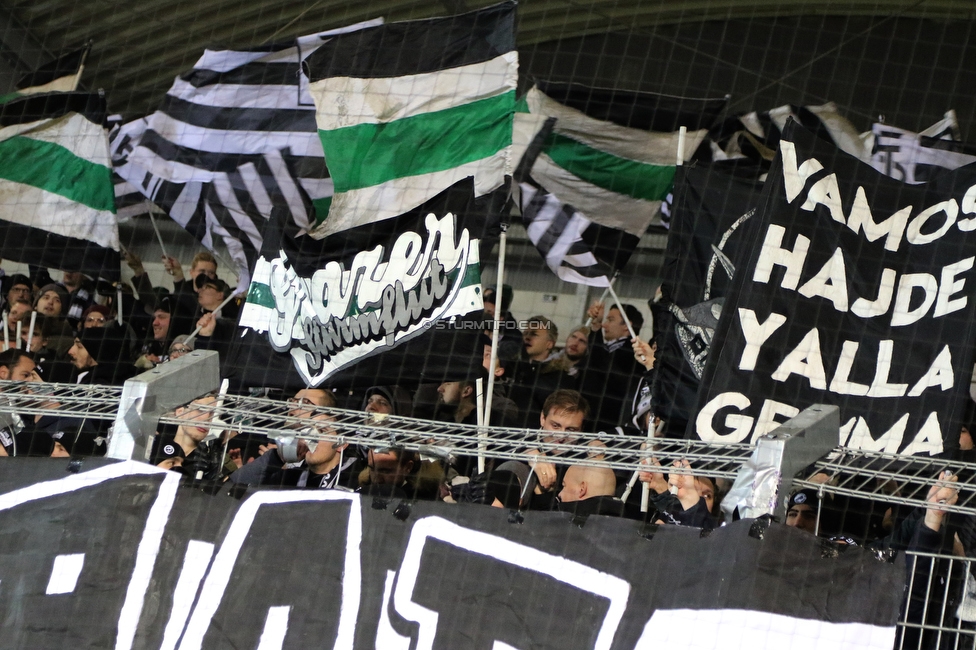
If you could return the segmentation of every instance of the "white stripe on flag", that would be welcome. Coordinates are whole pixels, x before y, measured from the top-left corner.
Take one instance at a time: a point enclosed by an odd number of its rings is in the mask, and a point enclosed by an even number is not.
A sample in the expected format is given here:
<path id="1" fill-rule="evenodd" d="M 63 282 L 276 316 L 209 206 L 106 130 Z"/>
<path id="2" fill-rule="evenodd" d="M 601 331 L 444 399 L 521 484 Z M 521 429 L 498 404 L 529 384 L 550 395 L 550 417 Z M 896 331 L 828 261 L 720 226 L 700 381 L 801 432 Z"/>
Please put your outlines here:
<path id="1" fill-rule="evenodd" d="M 155 132 L 168 141 L 177 143 L 181 146 L 201 151 L 234 154 L 256 154 L 290 148 L 293 156 L 312 156 L 320 158 L 324 155 L 318 134 L 311 131 L 267 131 L 225 130 L 198 126 L 183 122 L 161 112 L 156 112 L 152 117 L 150 125 Z"/>
<path id="2" fill-rule="evenodd" d="M 533 86 L 525 96 L 531 114 L 556 118 L 555 131 L 591 148 L 633 161 L 662 165 L 674 166 L 677 156 L 678 134 L 646 131 L 619 126 L 613 123 L 594 119 L 577 110 L 565 106 L 553 100 Z M 685 142 L 685 161 L 689 159 L 707 134 L 707 130 L 687 131 Z"/>
<path id="3" fill-rule="evenodd" d="M 754 650 L 763 648 L 801 650 L 891 650 L 895 640 L 895 626 L 885 627 L 859 623 L 837 623 L 799 618 L 759 611 L 732 609 L 698 610 L 685 609 L 654 611 L 634 649 L 635 650 L 656 650 L 660 648 L 680 647 L 684 650 Z"/>
<path id="4" fill-rule="evenodd" d="M 111 212 L 95 210 L 65 197 L 31 186 L 0 179 L 0 220 L 40 229 L 70 238 L 87 240 L 106 248 L 119 251 L 119 242 L 116 218 Z"/>
<path id="5" fill-rule="evenodd" d="M 460 106 L 515 90 L 518 53 L 511 51 L 488 61 L 428 73 L 388 78 L 331 77 L 312 83 L 311 92 L 322 110 L 317 113 L 317 124 L 321 130 L 331 130 L 361 124 L 387 123 L 404 118 Z"/>
<path id="6" fill-rule="evenodd" d="M 42 120 L 25 124 L 13 125 L 0 129 L 0 142 L 16 136 L 25 137 L 58 145 L 69 151 L 76 156 L 110 169 L 111 164 L 106 133 L 102 127 L 76 113 L 72 113 L 59 118 Z"/>
<path id="7" fill-rule="evenodd" d="M 483 195 L 497 188 L 510 168 L 510 148 L 506 147 L 494 155 L 443 171 L 396 179 L 371 187 L 335 194 L 332 201 L 329 216 L 313 233 L 314 238 L 319 239 L 334 233 L 397 216 L 423 203 L 444 189 L 465 178 L 473 176 L 476 196 Z"/>
<path id="8" fill-rule="evenodd" d="M 178 77 L 167 94 L 200 106 L 222 108 L 292 109 L 313 111 L 315 106 L 310 103 L 312 98 L 307 98 L 308 105 L 297 104 L 297 80 L 292 92 L 282 92 L 284 87 L 280 85 L 256 85 L 221 83 L 206 86 L 196 87 Z"/>
<path id="9" fill-rule="evenodd" d="M 587 216 L 593 222 L 630 233 L 639 237 L 643 234 L 658 212 L 661 202 L 637 199 L 600 188 L 585 182 L 556 164 L 546 154 L 540 154 L 533 167 L 533 177 L 537 180 L 544 179 L 546 189 Z"/>

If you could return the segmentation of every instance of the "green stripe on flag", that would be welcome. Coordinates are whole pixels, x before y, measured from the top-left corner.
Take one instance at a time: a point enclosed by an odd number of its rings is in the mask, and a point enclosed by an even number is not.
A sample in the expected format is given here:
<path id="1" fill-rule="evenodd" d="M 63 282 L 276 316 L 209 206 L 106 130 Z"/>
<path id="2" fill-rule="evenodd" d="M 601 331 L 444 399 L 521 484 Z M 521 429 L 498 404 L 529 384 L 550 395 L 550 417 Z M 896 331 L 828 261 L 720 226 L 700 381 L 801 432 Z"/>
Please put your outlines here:
<path id="1" fill-rule="evenodd" d="M 329 211 L 332 201 L 332 196 L 311 200 L 315 210 L 315 218 L 313 227 L 317 227 L 319 225 L 325 220 L 329 213 Z"/>
<path id="2" fill-rule="evenodd" d="M 16 136 L 0 142 L 0 178 L 38 188 L 100 211 L 116 212 L 114 190 L 109 168 L 81 158 L 59 145 L 22 136 Z"/>
<path id="3" fill-rule="evenodd" d="M 486 158 L 511 145 L 515 94 L 512 90 L 497 96 L 444 110 L 412 116 L 384 124 L 364 124 L 327 131 L 319 130 L 336 193 L 372 187 L 396 179 L 452 169 L 461 165 Z"/>
<path id="4" fill-rule="evenodd" d="M 249 287 L 246 302 L 271 309 L 276 309 L 276 304 L 271 289 L 268 285 L 256 282 L 252 282 Z"/>
<path id="5" fill-rule="evenodd" d="M 675 173 L 675 166 L 649 164 L 618 157 L 599 150 L 557 133 L 552 133 L 547 140 L 544 152 L 559 166 L 582 180 L 606 190 L 636 198 L 652 201 L 664 200 L 672 187 Z"/>

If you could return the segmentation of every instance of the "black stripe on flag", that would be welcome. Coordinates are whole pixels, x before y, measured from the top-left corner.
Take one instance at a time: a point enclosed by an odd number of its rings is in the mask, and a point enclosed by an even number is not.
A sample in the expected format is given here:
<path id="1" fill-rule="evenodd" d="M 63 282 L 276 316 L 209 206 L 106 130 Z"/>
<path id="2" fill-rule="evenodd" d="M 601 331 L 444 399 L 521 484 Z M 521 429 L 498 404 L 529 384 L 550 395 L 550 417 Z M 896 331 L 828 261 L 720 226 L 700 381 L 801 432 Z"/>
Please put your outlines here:
<path id="1" fill-rule="evenodd" d="M 0 105 L 0 128 L 59 117 L 71 113 L 78 113 L 95 124 L 103 125 L 106 117 L 106 103 L 104 98 L 97 94 L 85 93 L 53 92 L 28 96 Z"/>
<path id="2" fill-rule="evenodd" d="M 728 97 L 708 99 L 688 98 L 645 92 L 636 92 L 617 89 L 595 88 L 573 83 L 558 83 L 537 81 L 536 85 L 547 96 L 563 105 L 576 109 L 593 118 L 614 123 L 624 127 L 661 132 L 673 132 L 684 126 L 691 130 L 710 128 L 716 121 L 728 103 Z"/>
<path id="3" fill-rule="evenodd" d="M 175 119 L 194 126 L 222 130 L 257 131 L 302 131 L 312 133 L 316 133 L 315 113 L 307 109 L 282 109 L 240 108 L 208 106 L 187 101 L 167 94 L 161 102 L 158 110 Z"/>
<path id="4" fill-rule="evenodd" d="M 195 68 L 179 77 L 196 88 L 219 84 L 250 85 L 290 85 L 299 86 L 300 65 L 296 62 L 252 62 L 227 71 L 223 71 Z M 294 48 L 294 41 L 290 44 Z"/>
<path id="5" fill-rule="evenodd" d="M 169 140 L 152 130 L 147 130 L 141 139 L 139 145 L 169 161 L 208 171 L 229 173 L 246 163 L 256 163 L 265 154 L 255 153 L 248 154 L 242 153 L 212 152 L 203 151 L 179 145 Z M 304 171 L 319 170 L 323 172 L 320 178 L 328 177 L 324 159 L 289 155 L 284 155 L 290 168 L 300 169 Z M 302 178 L 310 178 L 311 174 L 303 173 Z"/>
<path id="6" fill-rule="evenodd" d="M 14 261 L 63 270 L 80 271 L 93 277 L 100 277 L 108 281 L 118 281 L 120 277 L 120 265 L 121 261 L 119 252 L 86 240 L 60 235 L 44 230 L 0 219 L 0 257 Z"/>
<path id="7" fill-rule="evenodd" d="M 487 8 L 449 17 L 388 24 L 337 36 L 326 42 L 304 61 L 304 69 L 311 82 L 331 77 L 382 78 L 428 73 L 487 61 L 514 50 L 516 2 L 508 1 Z"/>
<path id="8" fill-rule="evenodd" d="M 91 42 L 76 50 L 63 55 L 43 65 L 21 78 L 15 86 L 16 90 L 21 90 L 47 84 L 62 78 L 77 74 L 83 63 L 87 54 L 91 47 Z"/>
<path id="9" fill-rule="evenodd" d="M 523 197 L 531 194 L 522 211 L 523 222 L 529 232 L 530 239 L 551 268 L 566 281 L 571 279 L 561 275 L 556 267 L 570 269 L 581 277 L 596 279 L 604 276 L 609 279 L 616 271 L 624 267 L 639 243 L 639 238 L 631 234 L 592 222 L 570 205 L 561 203 L 556 196 L 526 184 L 521 184 Z M 533 225 L 550 223 L 542 233 Z M 572 242 L 565 241 L 571 232 L 575 238 Z M 564 251 L 559 250 L 560 246 L 565 247 Z M 582 222 L 585 226 L 579 229 Z"/>

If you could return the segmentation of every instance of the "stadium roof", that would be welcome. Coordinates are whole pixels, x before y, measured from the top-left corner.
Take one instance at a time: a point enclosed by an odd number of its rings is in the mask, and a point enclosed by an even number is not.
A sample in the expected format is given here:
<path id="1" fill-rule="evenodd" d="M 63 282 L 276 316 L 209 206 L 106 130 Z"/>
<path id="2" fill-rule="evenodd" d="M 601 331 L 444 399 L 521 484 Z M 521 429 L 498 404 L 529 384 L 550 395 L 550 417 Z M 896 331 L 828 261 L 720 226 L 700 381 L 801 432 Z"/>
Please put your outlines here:
<path id="1" fill-rule="evenodd" d="M 151 110 L 178 73 L 189 69 L 206 46 L 244 47 L 273 42 L 381 16 L 390 21 L 425 18 L 479 8 L 493 2 L 456 0 L 394 0 L 358 2 L 343 0 L 89 0 L 7 0 L 6 16 L 0 15 L 0 54 L 21 74 L 91 39 L 94 43 L 83 80 L 84 88 L 105 88 L 112 109 L 131 116 Z M 790 0 L 782 3 L 768 0 L 649 0 L 638 1 L 524 0 L 519 9 L 519 43 L 521 47 L 608 32 L 652 33 L 656 27 L 713 20 L 720 21 L 803 16 L 849 16 L 921 18 L 943 21 L 974 21 L 976 6 L 971 0 L 850 0 L 838 2 L 819 0 Z"/>

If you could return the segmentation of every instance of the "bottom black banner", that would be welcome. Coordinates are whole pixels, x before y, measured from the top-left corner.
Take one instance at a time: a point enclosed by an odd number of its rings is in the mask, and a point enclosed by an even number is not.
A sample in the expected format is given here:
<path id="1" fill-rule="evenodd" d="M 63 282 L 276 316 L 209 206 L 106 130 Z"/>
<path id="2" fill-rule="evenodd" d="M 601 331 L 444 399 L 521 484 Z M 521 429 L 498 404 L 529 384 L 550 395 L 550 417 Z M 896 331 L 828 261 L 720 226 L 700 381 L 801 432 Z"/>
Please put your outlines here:
<path id="1" fill-rule="evenodd" d="M 694 648 L 769 647 L 892 648 L 905 577 L 903 563 L 884 563 L 857 547 L 826 558 L 816 537 L 775 523 L 758 535 L 746 520 L 704 535 L 698 529 L 669 526 L 648 530 L 633 521 L 602 517 L 574 523 L 567 514 L 528 512 L 522 517 L 486 506 L 389 501 L 336 490 L 259 490 L 236 496 L 180 485 L 180 475 L 135 462 L 86 461 L 81 472 L 67 473 L 61 460 L 19 458 L 0 460 L 0 648 L 276 649 L 307 648 L 527 650 L 641 649 L 681 645 Z"/>

